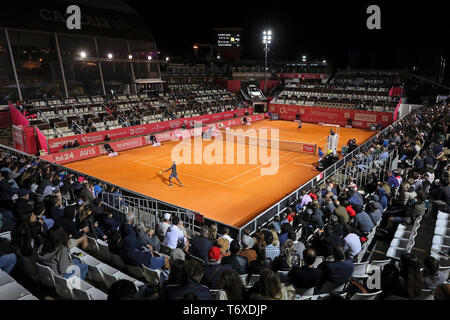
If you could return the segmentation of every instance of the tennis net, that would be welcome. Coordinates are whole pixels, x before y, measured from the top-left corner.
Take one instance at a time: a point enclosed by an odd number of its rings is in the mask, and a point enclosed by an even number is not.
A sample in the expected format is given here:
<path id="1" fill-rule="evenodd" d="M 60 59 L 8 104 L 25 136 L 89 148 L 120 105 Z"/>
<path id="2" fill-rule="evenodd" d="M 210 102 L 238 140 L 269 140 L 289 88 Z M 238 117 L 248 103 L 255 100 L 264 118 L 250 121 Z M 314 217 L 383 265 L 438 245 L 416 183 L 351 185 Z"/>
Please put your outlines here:
<path id="1" fill-rule="evenodd" d="M 317 150 L 317 145 L 315 144 L 283 140 L 260 138 L 255 136 L 245 135 L 228 132 L 224 135 L 224 140 L 237 143 L 249 145 L 258 146 L 287 151 L 294 152 L 305 153 L 315 155 Z"/>

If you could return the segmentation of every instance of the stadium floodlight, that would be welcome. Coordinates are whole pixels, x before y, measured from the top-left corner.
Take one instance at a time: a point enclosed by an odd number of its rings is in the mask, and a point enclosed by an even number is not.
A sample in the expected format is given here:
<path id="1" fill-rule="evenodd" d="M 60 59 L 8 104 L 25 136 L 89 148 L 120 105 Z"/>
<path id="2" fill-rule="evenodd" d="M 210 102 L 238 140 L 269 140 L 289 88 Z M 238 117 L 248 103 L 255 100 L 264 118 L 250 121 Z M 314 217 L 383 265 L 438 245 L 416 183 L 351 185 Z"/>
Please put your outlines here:
<path id="1" fill-rule="evenodd" d="M 263 36 L 262 41 L 264 45 L 265 59 L 265 72 L 264 89 L 264 93 L 267 94 L 267 73 L 268 69 L 267 64 L 267 56 L 269 49 L 268 45 L 271 44 L 272 36 L 272 31 L 270 30 L 264 30 L 262 34 L 263 34 Z"/>
<path id="2" fill-rule="evenodd" d="M 148 61 L 149 60 L 152 60 L 152 56 L 148 55 L 150 56 L 147 56 Z"/>
<path id="3" fill-rule="evenodd" d="M 128 57 L 131 61 L 132 58 L 132 55 L 130 54 L 129 53 Z"/>
<path id="4" fill-rule="evenodd" d="M 165 59 L 167 63 L 169 61 L 169 57 L 167 57 Z"/>
<path id="5" fill-rule="evenodd" d="M 217 58 L 219 61 L 221 57 L 219 56 L 221 55 L 217 55 Z"/>
<path id="6" fill-rule="evenodd" d="M 108 53 L 107 55 L 108 59 L 112 59 L 113 58 L 113 54 L 112 53 Z"/>
<path id="7" fill-rule="evenodd" d="M 82 51 L 80 54 L 81 58 L 86 58 L 87 55 L 85 51 Z"/>
<path id="8" fill-rule="evenodd" d="M 324 60 L 321 61 L 324 63 L 328 62 L 324 59 Z"/>

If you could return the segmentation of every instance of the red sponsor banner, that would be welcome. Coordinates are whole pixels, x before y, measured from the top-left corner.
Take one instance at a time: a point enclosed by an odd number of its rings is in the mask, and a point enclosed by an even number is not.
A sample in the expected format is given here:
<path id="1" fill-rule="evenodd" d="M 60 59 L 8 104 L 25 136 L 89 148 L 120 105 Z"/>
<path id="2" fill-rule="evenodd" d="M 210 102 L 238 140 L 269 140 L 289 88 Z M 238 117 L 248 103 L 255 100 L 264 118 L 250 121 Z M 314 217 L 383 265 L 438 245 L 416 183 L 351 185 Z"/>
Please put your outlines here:
<path id="1" fill-rule="evenodd" d="M 139 147 L 141 147 L 144 145 L 142 137 L 138 137 L 136 138 L 128 139 L 109 143 L 113 150 L 119 152 L 117 151 L 122 151 Z M 104 150 L 104 145 L 100 145 L 100 150 L 103 154 L 107 152 Z"/>
<path id="2" fill-rule="evenodd" d="M 58 153 L 53 155 L 54 161 L 58 164 L 63 164 L 87 159 L 99 156 L 103 153 L 100 152 L 100 147 L 101 146 L 97 145 L 96 146 L 86 147 L 87 148 L 76 149 L 68 151 Z"/>
<path id="3" fill-rule="evenodd" d="M 43 150 L 48 153 L 49 150 L 48 149 L 47 140 L 45 136 L 36 125 L 35 128 L 36 134 L 38 141 L 38 146 L 39 150 Z"/>
<path id="4" fill-rule="evenodd" d="M 38 151 L 37 149 L 35 132 L 34 127 L 24 127 L 23 130 L 24 130 L 24 134 L 26 146 L 26 151 L 28 154 L 32 154 L 36 155 Z"/>
<path id="5" fill-rule="evenodd" d="M 12 124 L 17 126 L 20 125 L 24 127 L 28 127 L 29 125 L 29 120 L 18 110 L 9 102 L 8 102 L 10 113 L 11 118 L 11 122 Z"/>
<path id="6" fill-rule="evenodd" d="M 12 125 L 12 132 L 13 144 L 15 149 L 24 152 L 26 152 L 26 147 L 25 134 L 22 126 L 20 126 Z"/>
<path id="7" fill-rule="evenodd" d="M 395 109 L 394 114 L 394 118 L 393 120 L 394 122 L 397 121 L 400 107 L 402 103 L 402 99 L 401 97 Z"/>
<path id="8" fill-rule="evenodd" d="M 308 153 L 315 154 L 316 152 L 316 145 L 314 145 L 304 144 L 303 147 L 303 152 Z"/>
<path id="9" fill-rule="evenodd" d="M 310 73 L 281 73 L 277 75 L 279 78 L 288 79 L 325 79 L 327 78 L 326 74 Z"/>
<path id="10" fill-rule="evenodd" d="M 353 127 L 362 128 L 369 128 L 371 124 L 376 124 L 380 122 L 384 128 L 392 123 L 393 113 L 343 109 L 319 107 L 302 106 L 270 104 L 270 112 L 278 114 L 280 119 L 285 120 L 295 120 L 297 114 L 299 114 L 303 122 L 334 124 L 344 126 L 347 124 L 347 119 L 351 118 Z"/>
<path id="11" fill-rule="evenodd" d="M 63 145 L 77 140 L 81 146 L 103 142 L 106 135 L 109 135 L 111 140 L 123 139 L 131 137 L 170 130 L 176 129 L 181 127 L 184 121 L 187 121 L 187 128 L 192 128 L 195 122 L 193 121 L 205 123 L 219 121 L 223 119 L 229 119 L 243 116 L 247 112 L 252 115 L 254 109 L 248 108 L 239 110 L 225 112 L 216 114 L 212 114 L 188 118 L 179 119 L 129 127 L 113 129 L 104 131 L 59 138 L 51 139 L 48 140 L 48 148 L 50 153 L 55 153 L 62 149 Z"/>

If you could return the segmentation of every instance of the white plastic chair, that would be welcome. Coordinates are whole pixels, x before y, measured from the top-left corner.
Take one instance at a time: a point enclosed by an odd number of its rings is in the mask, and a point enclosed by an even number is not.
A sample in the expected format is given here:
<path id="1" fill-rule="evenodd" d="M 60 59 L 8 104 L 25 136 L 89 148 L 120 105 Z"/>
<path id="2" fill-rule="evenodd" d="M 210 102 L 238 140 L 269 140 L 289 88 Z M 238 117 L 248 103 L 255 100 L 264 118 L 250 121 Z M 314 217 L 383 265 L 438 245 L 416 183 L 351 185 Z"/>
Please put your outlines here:
<path id="1" fill-rule="evenodd" d="M 123 261 L 119 255 L 114 254 L 110 253 L 112 259 L 112 263 L 118 268 L 120 269 L 124 269 L 126 268 L 126 264 Z"/>
<path id="2" fill-rule="evenodd" d="M 441 235 L 434 235 L 432 241 L 433 246 L 434 244 L 439 245 L 450 246 L 450 237 L 445 237 Z"/>
<path id="3" fill-rule="evenodd" d="M 73 288 L 73 296 L 75 300 L 107 300 L 107 294 L 106 294 L 98 289 L 90 285 L 87 282 L 83 281 L 79 284 L 81 284 L 80 288 Z"/>
<path id="4" fill-rule="evenodd" d="M 367 267 L 369 263 L 367 262 L 364 262 L 360 263 L 354 263 L 354 270 L 352 276 L 352 278 L 367 278 L 370 276 L 368 275 L 367 274 Z"/>
<path id="5" fill-rule="evenodd" d="M 387 263 L 388 265 L 391 261 L 391 259 L 387 259 L 385 260 L 373 260 L 373 261 L 369 263 L 374 266 L 378 266 L 381 270 Z"/>
<path id="6" fill-rule="evenodd" d="M 333 292 L 341 293 L 344 290 L 346 283 L 340 284 L 342 285 L 337 285 L 333 283 L 329 282 L 325 282 L 320 289 L 320 292 L 321 294 Z"/>
<path id="7" fill-rule="evenodd" d="M 9 283 L 16 282 L 16 280 L 9 275 L 9 274 L 2 270 L 0 270 L 0 287 L 1 287 Z"/>
<path id="8" fill-rule="evenodd" d="M 450 224 L 450 220 L 436 220 L 436 227 L 438 227 L 449 228 Z"/>
<path id="9" fill-rule="evenodd" d="M 36 265 L 38 269 L 40 280 L 43 285 L 50 287 L 55 287 L 55 281 L 54 279 L 52 270 L 47 266 L 42 265 L 38 263 L 36 263 Z"/>
<path id="10" fill-rule="evenodd" d="M 286 281 L 288 273 L 290 272 L 288 271 L 283 271 L 279 270 L 278 272 L 277 270 L 277 275 L 280 280 L 280 282 L 284 283 Z"/>
<path id="11" fill-rule="evenodd" d="M 101 240 L 97 239 L 97 243 L 99 250 L 99 255 L 102 260 L 106 261 L 110 261 L 111 259 L 111 257 L 108 245 L 107 243 Z"/>
<path id="12" fill-rule="evenodd" d="M 241 274 L 240 277 L 244 285 L 244 287 L 247 283 L 248 278 L 248 274 Z"/>
<path id="13" fill-rule="evenodd" d="M 258 274 L 252 274 L 248 282 L 247 287 L 248 288 L 249 288 L 253 287 L 256 283 L 257 282 L 259 281 L 260 275 Z"/>
<path id="14" fill-rule="evenodd" d="M 438 211 L 437 220 L 449 220 L 450 218 L 450 214 L 440 211 Z"/>
<path id="15" fill-rule="evenodd" d="M 450 237 L 450 228 L 436 226 L 434 232 L 435 235 L 441 235 L 446 237 Z"/>
<path id="16" fill-rule="evenodd" d="M 18 283 L 14 281 L 4 285 L 0 288 L 0 300 L 19 300 L 19 299 L 31 294 L 31 293 Z"/>
<path id="17" fill-rule="evenodd" d="M 357 293 L 352 296 L 350 300 L 375 300 L 378 298 L 382 291 L 381 290 L 373 293 Z"/>
<path id="18" fill-rule="evenodd" d="M 325 261 L 325 257 L 321 256 L 317 256 L 315 262 L 313 264 L 313 268 L 317 268 L 318 265 Z"/>
<path id="19" fill-rule="evenodd" d="M 295 288 L 296 294 L 298 294 L 302 297 L 314 296 L 314 291 L 315 287 L 311 287 L 311 288 Z"/>

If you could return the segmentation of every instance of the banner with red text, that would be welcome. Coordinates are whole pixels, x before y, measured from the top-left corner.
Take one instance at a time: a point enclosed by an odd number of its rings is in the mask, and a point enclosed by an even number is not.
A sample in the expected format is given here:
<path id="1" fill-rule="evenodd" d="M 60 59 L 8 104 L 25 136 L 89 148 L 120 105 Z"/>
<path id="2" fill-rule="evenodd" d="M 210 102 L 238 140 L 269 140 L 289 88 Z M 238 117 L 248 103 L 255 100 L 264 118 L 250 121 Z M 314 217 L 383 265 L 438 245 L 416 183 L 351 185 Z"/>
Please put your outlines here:
<path id="1" fill-rule="evenodd" d="M 247 112 L 252 115 L 254 109 L 250 108 L 244 109 L 224 112 L 215 114 L 211 114 L 193 117 L 166 121 L 141 125 L 130 127 L 120 128 L 98 132 L 91 133 L 58 138 L 48 140 L 49 153 L 54 153 L 60 151 L 63 147 L 64 144 L 77 140 L 81 146 L 86 145 L 99 143 L 104 141 L 106 135 L 109 135 L 110 140 L 115 140 L 159 132 L 176 129 L 181 127 L 185 120 L 187 128 L 192 128 L 195 122 L 209 123 L 237 117 L 242 117 Z"/>
<path id="2" fill-rule="evenodd" d="M 393 114 L 388 112 L 363 111 L 359 110 L 318 107 L 301 106 L 274 104 L 270 104 L 269 110 L 272 113 L 278 114 L 280 120 L 295 120 L 297 114 L 299 114 L 303 122 L 333 124 L 345 126 L 349 117 L 352 121 L 352 126 L 356 128 L 369 128 L 371 124 L 377 124 L 381 122 L 383 128 L 391 124 L 393 119 Z"/>

